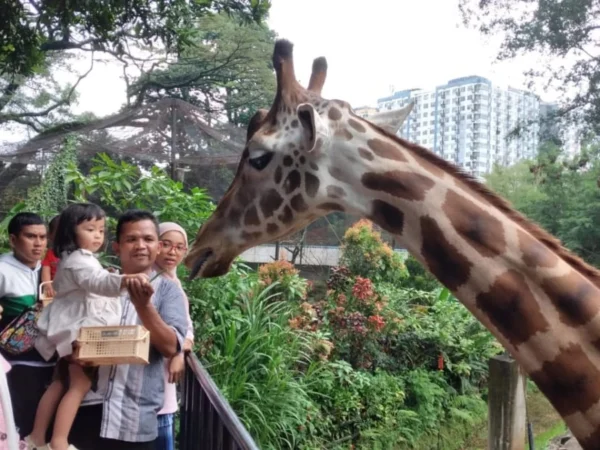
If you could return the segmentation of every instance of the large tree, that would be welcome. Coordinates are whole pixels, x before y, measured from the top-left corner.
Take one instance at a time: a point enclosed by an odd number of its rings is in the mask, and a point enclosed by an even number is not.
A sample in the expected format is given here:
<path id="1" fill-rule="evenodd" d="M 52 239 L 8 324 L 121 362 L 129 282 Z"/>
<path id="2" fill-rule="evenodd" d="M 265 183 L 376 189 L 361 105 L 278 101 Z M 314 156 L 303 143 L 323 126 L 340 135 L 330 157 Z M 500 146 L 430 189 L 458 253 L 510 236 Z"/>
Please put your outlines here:
<path id="1" fill-rule="evenodd" d="M 180 98 L 198 106 L 213 116 L 224 114 L 230 123 L 237 125 L 246 125 L 255 110 L 270 104 L 275 90 L 275 81 L 272 71 L 271 55 L 275 34 L 265 26 L 257 23 L 242 23 L 234 16 L 219 14 L 204 17 L 197 20 L 194 29 L 188 36 L 190 42 L 180 50 L 178 57 L 170 63 L 166 62 L 155 66 L 130 85 L 129 94 L 135 104 L 152 101 L 165 97 Z"/>
<path id="2" fill-rule="evenodd" d="M 107 0 L 103 1 L 85 0 L 69 1 L 47 0 L 4 0 L 0 17 L 0 124 L 21 123 L 39 132 L 49 124 L 47 118 L 61 108 L 65 109 L 74 98 L 77 83 L 89 72 L 83 72 L 75 84 L 64 87 L 52 86 L 53 80 L 51 74 L 57 64 L 65 62 L 64 51 L 107 53 L 126 64 L 139 58 L 130 51 L 132 47 L 160 48 L 168 53 L 178 53 L 190 43 L 189 37 L 197 19 L 215 12 L 234 13 L 239 20 L 260 22 L 267 15 L 271 0 Z M 32 85 L 32 80 L 36 80 L 44 87 L 42 96 L 34 97 L 33 92 L 41 92 Z"/>
<path id="3" fill-rule="evenodd" d="M 477 27 L 483 34 L 491 36 L 501 35 L 503 39 L 498 60 L 508 60 L 527 53 L 542 57 L 543 64 L 538 63 L 527 72 L 531 84 L 541 83 L 544 88 L 551 87 L 563 93 L 561 108 L 554 117 L 566 123 L 579 119 L 593 132 L 600 132 L 600 3 L 596 0 L 459 0 L 464 20 L 469 25 Z"/>
<path id="4" fill-rule="evenodd" d="M 496 167 L 487 178 L 488 185 L 513 203 L 516 208 L 563 241 L 566 246 L 596 266 L 600 266 L 600 229 L 597 225 L 600 218 L 600 148 L 597 141 L 584 142 L 581 154 L 571 157 L 563 154 L 560 148 L 550 143 L 544 145 L 534 161 L 523 161 L 511 167 Z"/>

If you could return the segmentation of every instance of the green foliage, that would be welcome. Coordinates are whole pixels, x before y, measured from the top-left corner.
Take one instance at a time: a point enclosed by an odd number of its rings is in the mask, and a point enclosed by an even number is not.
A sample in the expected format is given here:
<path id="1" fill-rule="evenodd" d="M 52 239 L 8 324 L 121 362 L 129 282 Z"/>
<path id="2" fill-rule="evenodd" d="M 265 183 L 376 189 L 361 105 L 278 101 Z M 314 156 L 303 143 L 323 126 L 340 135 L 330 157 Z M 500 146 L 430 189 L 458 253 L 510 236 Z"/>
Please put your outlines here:
<path id="1" fill-rule="evenodd" d="M 239 22 L 261 23 L 265 19 L 270 7 L 270 0 L 140 0 L 72 1 L 68 2 L 21 0 L 9 0 L 3 3 L 0 19 L 0 118 L 0 123 L 19 123 L 39 133 L 70 116 L 70 107 L 77 97 L 76 87 L 93 69 L 93 62 L 87 71 L 82 73 L 73 85 L 61 85 L 53 76 L 55 72 L 70 71 L 70 67 L 64 65 L 67 60 L 84 55 L 93 56 L 93 52 L 103 52 L 113 56 L 126 67 L 130 64 L 140 65 L 140 54 L 150 54 L 151 59 L 156 59 L 158 48 L 170 55 L 179 55 L 197 42 L 198 21 L 218 13 L 234 15 Z"/>
<path id="2" fill-rule="evenodd" d="M 565 246 L 595 266 L 600 266 L 600 231 L 597 226 L 600 215 L 600 191 L 599 187 L 600 173 L 600 146 L 594 141 L 585 144 L 580 155 L 570 158 L 562 154 L 559 147 L 549 144 L 543 147 L 535 161 L 526 161 L 508 168 L 496 168 L 487 178 L 488 186 L 511 201 L 515 208 L 540 225 L 563 242 Z"/>
<path id="3" fill-rule="evenodd" d="M 260 21 L 266 16 L 270 5 L 270 1 L 252 0 L 209 0 L 199 1 L 177 0 L 158 1 L 136 0 L 125 2 L 114 0 L 99 2 L 88 1 L 72 2 L 37 2 L 25 0 L 13 0 L 3 7 L 0 35 L 6 44 L 0 47 L 0 74 L 8 74 L 12 76 L 29 76 L 43 63 L 43 59 L 48 52 L 75 49 L 94 50 L 111 52 L 119 56 L 126 54 L 126 45 L 133 40 L 148 45 L 157 41 L 174 50 L 184 43 L 195 18 L 204 16 L 216 10 L 231 13 L 235 12 L 245 19 Z"/>
<path id="4" fill-rule="evenodd" d="M 600 122 L 600 87 L 597 82 L 599 71 L 597 61 L 597 55 L 593 54 L 600 42 L 597 30 L 600 25 L 600 5 L 597 1 L 581 0 L 460 0 L 460 6 L 465 22 L 474 26 L 484 34 L 491 36 L 503 36 L 502 46 L 497 59 L 506 60 L 525 54 L 533 54 L 544 59 L 536 64 L 536 68 L 525 72 L 532 84 L 539 83 L 540 89 L 547 90 L 550 86 L 563 94 L 564 104 L 556 116 L 571 119 L 581 118 L 590 129 L 597 133 Z"/>
<path id="5" fill-rule="evenodd" d="M 432 291 L 441 288 L 442 286 L 433 275 L 424 268 L 422 264 L 411 255 L 409 255 L 404 262 L 409 275 L 402 283 L 402 287 L 410 288 L 422 291 Z"/>
<path id="6" fill-rule="evenodd" d="M 229 123 L 246 126 L 255 111 L 270 104 L 275 87 L 275 79 L 272 73 L 271 55 L 274 42 L 274 33 L 264 26 L 256 23 L 240 23 L 237 17 L 232 17 L 225 14 L 218 14 L 203 17 L 197 20 L 195 28 L 188 34 L 189 45 L 185 45 L 180 52 L 177 60 L 164 69 L 155 69 L 151 72 L 142 74 L 130 87 L 129 95 L 136 98 L 135 103 L 146 101 L 155 101 L 157 97 L 170 97 L 181 98 L 200 107 L 209 113 L 226 113 Z"/>
<path id="7" fill-rule="evenodd" d="M 305 422 L 307 413 L 312 406 L 300 370 L 312 370 L 310 358 L 312 344 L 307 335 L 291 329 L 287 324 L 296 309 L 295 304 L 280 300 L 282 290 L 277 282 L 266 286 L 244 265 L 236 263 L 228 274 L 223 277 L 195 282 L 182 281 L 190 299 L 191 314 L 197 327 L 197 349 L 211 375 L 259 446 L 266 449 L 296 448 L 299 435 L 299 427 Z"/>
<path id="8" fill-rule="evenodd" d="M 61 149 L 52 161 L 43 176 L 42 183 L 29 191 L 27 199 L 24 206 L 24 209 L 38 214 L 48 220 L 58 213 L 67 205 L 69 193 L 69 185 L 67 177 L 69 169 L 77 160 L 76 148 L 78 143 L 74 136 L 68 136 L 65 141 Z"/>
<path id="9" fill-rule="evenodd" d="M 297 269 L 289 262 L 280 260 L 270 263 L 261 265 L 258 270 L 258 277 L 262 286 L 271 286 L 276 284 L 275 292 L 279 294 L 281 300 L 294 304 L 298 303 L 306 297 L 307 291 L 307 285 L 306 280 L 299 277 Z"/>
<path id="10" fill-rule="evenodd" d="M 185 229 L 189 236 L 194 236 L 199 226 L 211 213 L 215 208 L 203 189 L 193 188 L 188 192 L 184 192 L 182 183 L 174 181 L 161 169 L 155 166 L 151 168 L 149 173 L 143 173 L 140 168 L 122 161 L 118 163 L 105 154 L 99 154 L 94 158 L 92 167 L 89 175 L 84 176 L 74 163 L 69 166 L 66 181 L 74 184 L 74 198 L 78 201 L 91 201 L 99 204 L 113 217 L 129 209 L 135 208 L 148 210 L 154 213 L 160 221 L 174 221 L 178 223 Z"/>
<path id="11" fill-rule="evenodd" d="M 340 265 L 346 266 L 353 274 L 368 278 L 376 282 L 383 281 L 398 282 L 408 275 L 401 256 L 381 240 L 381 235 L 373 231 L 371 222 L 364 220 L 360 220 L 347 230 L 342 241 L 340 261 Z"/>

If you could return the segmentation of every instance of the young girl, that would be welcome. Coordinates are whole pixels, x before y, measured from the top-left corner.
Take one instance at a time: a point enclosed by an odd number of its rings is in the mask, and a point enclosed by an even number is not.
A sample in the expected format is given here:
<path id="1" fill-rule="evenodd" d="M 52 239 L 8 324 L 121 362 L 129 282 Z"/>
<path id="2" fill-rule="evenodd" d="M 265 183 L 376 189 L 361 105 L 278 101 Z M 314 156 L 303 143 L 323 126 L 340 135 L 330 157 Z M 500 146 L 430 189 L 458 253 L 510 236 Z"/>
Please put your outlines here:
<path id="1" fill-rule="evenodd" d="M 173 421 L 174 414 L 177 410 L 176 384 L 179 380 L 185 366 L 183 352 L 166 361 L 165 368 L 165 387 L 163 408 L 158 412 L 158 437 L 156 443 L 156 450 L 174 450 Z M 162 245 L 161 250 L 156 259 L 156 270 L 181 285 L 177 275 L 177 268 L 183 259 L 187 251 L 188 242 L 185 230 L 177 224 L 172 222 L 166 222 L 159 225 L 159 235 Z M 189 314 L 189 305 L 184 292 L 186 310 L 188 318 L 188 328 L 183 349 L 184 351 L 192 349 L 194 337 L 193 332 L 193 326 Z"/>
<path id="2" fill-rule="evenodd" d="M 104 244 L 105 212 L 95 204 L 78 203 L 69 205 L 61 214 L 53 248 L 60 259 L 53 285 L 56 294 L 52 303 L 43 310 L 38 320 L 40 335 L 36 341 L 36 348 L 47 361 L 57 352 L 59 358 L 56 367 L 53 381 L 39 402 L 32 434 L 25 439 L 30 448 L 61 450 L 74 449 L 68 442 L 68 435 L 81 402 L 96 380 L 97 367 L 82 367 L 72 356 L 74 342 L 81 327 L 119 325 L 121 315 L 120 290 L 125 287 L 127 278 L 139 278 L 142 283 L 149 282 L 146 274 L 122 275 L 111 273 L 104 269 L 94 255 Z M 55 421 L 50 445 L 46 445 L 45 434 L 56 411 Z"/>
<path id="3" fill-rule="evenodd" d="M 41 279 L 42 283 L 54 280 L 59 260 L 50 245 L 42 262 Z M 59 216 L 54 216 L 48 224 L 48 239 L 49 243 L 53 242 L 55 238 L 58 221 Z M 52 284 L 46 284 L 44 288 L 45 295 L 49 297 L 54 297 L 54 292 Z"/>

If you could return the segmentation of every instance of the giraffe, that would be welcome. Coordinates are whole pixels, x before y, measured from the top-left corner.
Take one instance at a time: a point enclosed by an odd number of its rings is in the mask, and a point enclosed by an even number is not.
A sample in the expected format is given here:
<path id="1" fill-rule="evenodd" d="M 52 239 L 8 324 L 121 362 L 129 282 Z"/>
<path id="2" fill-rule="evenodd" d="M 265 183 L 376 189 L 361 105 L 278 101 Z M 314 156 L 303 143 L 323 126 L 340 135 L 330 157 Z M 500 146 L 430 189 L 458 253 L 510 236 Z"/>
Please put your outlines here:
<path id="1" fill-rule="evenodd" d="M 321 98 L 327 70 L 326 60 L 322 57 L 315 60 L 311 77 L 306 90 L 296 80 L 293 61 L 293 46 L 288 40 L 277 40 L 272 57 L 277 79 L 277 91 L 270 110 L 258 110 L 248 125 L 246 144 L 234 180 L 213 214 L 200 229 L 185 262 L 193 277 L 215 277 L 226 273 L 235 257 L 248 248 L 279 239 L 302 228 L 319 217 L 334 211 L 342 211 L 365 217 L 389 232 L 445 286 L 498 340 L 519 363 L 563 418 L 584 449 L 600 449 L 600 272 L 565 249 L 558 240 L 517 212 L 505 201 L 468 174 L 424 148 L 397 137 L 395 133 L 355 114 L 347 102 Z"/>

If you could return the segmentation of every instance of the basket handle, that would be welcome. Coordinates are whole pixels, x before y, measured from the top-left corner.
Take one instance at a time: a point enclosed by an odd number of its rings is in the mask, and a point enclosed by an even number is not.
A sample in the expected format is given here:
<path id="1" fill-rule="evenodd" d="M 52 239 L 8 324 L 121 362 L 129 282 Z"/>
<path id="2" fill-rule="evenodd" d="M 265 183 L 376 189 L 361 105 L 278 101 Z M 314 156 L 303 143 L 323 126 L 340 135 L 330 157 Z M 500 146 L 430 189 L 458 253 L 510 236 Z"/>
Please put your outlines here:
<path id="1" fill-rule="evenodd" d="M 39 288 L 39 298 L 41 301 L 46 300 L 53 298 L 54 297 L 47 297 L 43 296 L 43 286 L 48 284 L 52 284 L 52 281 L 48 281 L 40 283 Z"/>

